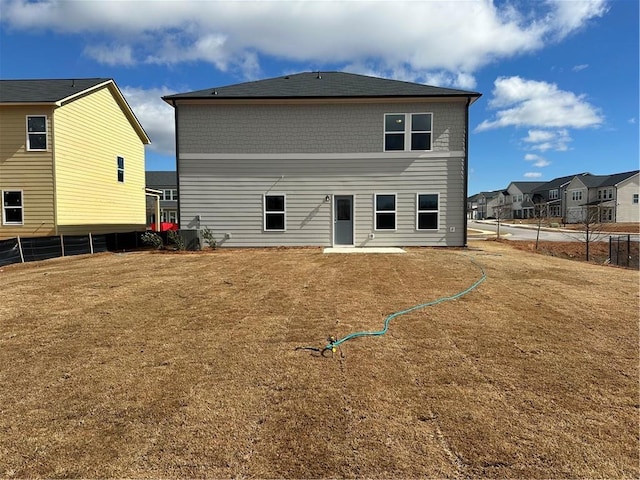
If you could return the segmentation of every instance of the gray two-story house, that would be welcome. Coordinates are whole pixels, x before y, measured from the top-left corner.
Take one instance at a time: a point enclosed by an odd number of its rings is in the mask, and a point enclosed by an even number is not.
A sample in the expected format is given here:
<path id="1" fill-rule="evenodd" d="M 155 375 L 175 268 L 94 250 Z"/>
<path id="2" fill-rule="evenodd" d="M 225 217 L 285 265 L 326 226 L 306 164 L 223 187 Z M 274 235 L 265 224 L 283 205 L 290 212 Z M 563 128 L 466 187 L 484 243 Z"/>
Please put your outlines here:
<path id="1" fill-rule="evenodd" d="M 176 171 L 146 171 L 145 174 L 146 187 L 158 192 L 159 208 L 159 221 L 165 223 L 177 223 L 177 206 L 178 202 L 177 179 Z M 147 225 L 151 225 L 156 222 L 155 215 L 156 217 L 155 199 L 147 198 Z"/>
<path id="2" fill-rule="evenodd" d="M 210 228 L 221 246 L 466 246 L 466 211 L 468 156 L 468 107 L 481 96 L 477 93 L 339 72 L 310 72 L 162 97 L 175 109 L 180 229 Z"/>
<path id="3" fill-rule="evenodd" d="M 566 223 L 578 223 L 586 221 L 607 223 L 608 222 L 637 222 L 640 218 L 639 214 L 638 193 L 640 172 L 637 170 L 609 175 L 593 175 L 587 174 L 576 176 L 569 183 L 566 188 Z"/>

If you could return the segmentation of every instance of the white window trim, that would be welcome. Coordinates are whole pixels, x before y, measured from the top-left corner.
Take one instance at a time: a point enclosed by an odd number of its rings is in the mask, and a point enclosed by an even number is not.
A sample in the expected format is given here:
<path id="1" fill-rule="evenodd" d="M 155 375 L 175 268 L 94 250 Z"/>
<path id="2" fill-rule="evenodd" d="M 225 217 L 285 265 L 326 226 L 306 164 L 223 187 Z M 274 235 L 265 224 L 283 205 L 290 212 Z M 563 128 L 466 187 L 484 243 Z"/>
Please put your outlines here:
<path id="1" fill-rule="evenodd" d="M 124 156 L 122 155 L 117 155 L 116 158 L 116 165 L 117 175 L 116 179 L 118 184 L 119 183 L 124 184 L 126 180 L 125 170 L 126 166 L 125 162 L 126 160 Z M 119 159 L 122 158 L 123 163 L 123 167 L 121 169 L 119 166 Z M 119 180 L 119 173 L 122 172 L 122 181 Z"/>
<path id="2" fill-rule="evenodd" d="M 397 231 L 398 202 L 398 197 L 397 193 L 387 192 L 379 192 L 373 194 L 373 213 L 374 211 L 373 219 L 374 231 L 386 232 L 390 232 Z M 377 213 L 387 214 L 394 213 L 394 229 L 379 229 L 377 226 Z M 377 196 L 386 196 L 390 196 L 390 195 L 394 196 L 394 210 L 377 210 Z"/>
<path id="3" fill-rule="evenodd" d="M 19 189 L 5 189 L 0 191 L 0 202 L 2 202 L 2 224 L 5 225 L 15 226 L 24 225 L 24 195 L 23 190 Z M 22 222 L 7 222 L 6 219 L 4 200 L 4 192 L 20 192 L 21 204 L 20 208 L 22 212 Z M 9 207 L 12 208 L 17 208 L 15 207 Z"/>
<path id="4" fill-rule="evenodd" d="M 286 211 L 287 207 L 287 197 L 285 193 L 269 193 L 263 195 L 263 232 L 271 233 L 276 232 L 287 232 L 287 215 Z M 284 210 L 280 211 L 266 211 L 266 196 L 280 196 L 284 197 Z M 267 224 L 266 220 L 267 216 L 267 213 L 276 214 L 284 214 L 284 229 L 267 229 Z"/>
<path id="5" fill-rule="evenodd" d="M 48 136 L 47 119 L 47 115 L 26 115 L 25 121 L 26 137 L 26 151 L 44 152 L 48 151 L 49 141 Z M 44 132 L 29 132 L 29 118 L 36 118 L 41 117 L 45 119 L 44 126 L 45 124 L 45 128 Z M 45 148 L 43 149 L 31 148 L 30 145 L 29 134 L 40 134 L 44 133 L 45 137 Z"/>
<path id="6" fill-rule="evenodd" d="M 394 113 L 390 112 L 383 115 L 383 132 L 384 132 L 382 141 L 383 145 L 383 152 L 391 152 L 389 153 L 398 152 L 429 152 L 433 151 L 433 127 L 434 117 L 433 112 L 400 112 Z M 430 133 L 430 148 L 426 150 L 411 150 L 411 141 L 412 133 Z M 405 128 L 403 132 L 395 131 L 386 132 L 386 117 L 389 115 L 402 115 L 404 118 Z M 425 131 L 412 131 L 412 115 L 430 115 L 431 130 Z M 386 134 L 397 135 L 404 134 L 404 150 L 386 150 Z"/>
<path id="7" fill-rule="evenodd" d="M 549 200 L 554 200 L 559 198 L 559 190 L 557 189 L 553 189 L 549 191 Z"/>
<path id="8" fill-rule="evenodd" d="M 161 200 L 166 201 L 173 201 L 177 200 L 177 189 L 167 188 L 169 189 L 162 189 L 163 193 L 162 194 Z M 167 191 L 170 194 L 166 195 Z"/>
<path id="9" fill-rule="evenodd" d="M 415 197 L 416 203 L 416 219 L 415 227 L 417 231 L 430 231 L 434 232 L 440 230 L 440 192 L 418 192 Z M 434 229 L 424 229 L 419 228 L 419 214 L 422 213 L 434 213 L 434 211 L 437 215 L 437 227 Z M 435 210 L 419 210 L 419 195 L 436 195 L 438 203 L 438 208 Z"/>

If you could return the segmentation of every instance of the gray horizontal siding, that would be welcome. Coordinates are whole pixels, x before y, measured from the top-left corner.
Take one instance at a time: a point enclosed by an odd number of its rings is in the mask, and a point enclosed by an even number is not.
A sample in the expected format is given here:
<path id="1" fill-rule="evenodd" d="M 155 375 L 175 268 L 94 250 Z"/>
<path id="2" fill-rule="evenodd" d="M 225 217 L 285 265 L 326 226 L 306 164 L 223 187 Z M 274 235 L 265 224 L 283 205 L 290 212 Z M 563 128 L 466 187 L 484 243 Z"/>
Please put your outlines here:
<path id="1" fill-rule="evenodd" d="M 465 104 L 461 102 L 442 103 L 426 101 L 422 103 L 348 104 L 244 105 L 178 105 L 177 110 L 179 130 L 178 143 L 181 153 L 241 153 L 245 154 L 284 153 L 370 153 L 383 151 L 385 113 L 409 113 L 428 112 L 433 113 L 432 151 L 464 151 Z"/>
<path id="2" fill-rule="evenodd" d="M 355 245 L 360 246 L 421 246 L 438 245 L 461 246 L 464 241 L 464 188 L 462 171 L 464 159 L 460 157 L 434 158 L 361 158 L 355 159 L 329 158 L 289 158 L 276 161 L 253 156 L 242 159 L 225 160 L 217 159 L 183 159 L 180 163 L 180 223 L 182 228 L 196 228 L 196 216 L 200 215 L 200 226 L 212 229 L 217 239 L 223 240 L 225 233 L 231 233 L 231 239 L 222 242 L 226 246 L 330 246 L 332 242 L 332 201 L 324 202 L 325 195 L 353 194 L 355 199 Z M 416 231 L 416 193 L 440 193 L 440 229 L 436 231 Z M 286 194 L 286 232 L 263 232 L 262 197 L 264 193 Z M 397 193 L 397 230 L 392 232 L 374 231 L 373 193 Z M 368 239 L 372 231 L 376 238 Z"/>

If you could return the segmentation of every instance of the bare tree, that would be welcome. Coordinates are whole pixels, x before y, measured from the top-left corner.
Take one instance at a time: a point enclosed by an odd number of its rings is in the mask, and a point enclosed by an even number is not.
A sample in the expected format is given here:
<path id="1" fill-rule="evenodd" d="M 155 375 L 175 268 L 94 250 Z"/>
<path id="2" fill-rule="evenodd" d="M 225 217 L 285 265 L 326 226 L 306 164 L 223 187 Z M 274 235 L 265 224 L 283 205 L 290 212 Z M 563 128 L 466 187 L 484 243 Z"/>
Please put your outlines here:
<path id="1" fill-rule="evenodd" d="M 534 203 L 534 217 L 537 221 L 537 227 L 535 248 L 537 251 L 539 244 L 539 239 L 541 227 L 543 220 L 548 217 L 549 210 L 549 206 L 547 202 Z"/>
<path id="2" fill-rule="evenodd" d="M 604 223 L 602 220 L 602 209 L 600 204 L 595 205 L 585 205 L 581 219 L 576 223 L 582 227 L 582 234 L 579 238 L 585 245 L 585 253 L 586 261 L 590 261 L 590 245 L 594 242 L 601 241 L 603 237 L 608 234 L 604 230 Z"/>
<path id="3" fill-rule="evenodd" d="M 497 221 L 497 233 L 496 238 L 500 240 L 500 228 L 501 222 L 505 219 L 509 218 L 512 207 L 511 203 L 505 202 L 501 203 L 493 208 L 494 215 Z"/>

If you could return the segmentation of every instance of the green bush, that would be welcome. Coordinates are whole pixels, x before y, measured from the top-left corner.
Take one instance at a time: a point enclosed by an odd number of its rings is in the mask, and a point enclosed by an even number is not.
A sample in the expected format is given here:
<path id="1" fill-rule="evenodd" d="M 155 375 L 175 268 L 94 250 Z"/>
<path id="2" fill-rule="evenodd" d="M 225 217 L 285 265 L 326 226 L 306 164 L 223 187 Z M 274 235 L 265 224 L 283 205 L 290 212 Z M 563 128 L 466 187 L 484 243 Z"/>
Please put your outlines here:
<path id="1" fill-rule="evenodd" d="M 169 230 L 167 234 L 168 236 L 168 242 L 174 244 L 176 249 L 179 250 L 185 250 L 186 248 L 184 239 L 183 239 L 177 231 L 173 230 Z"/>
<path id="2" fill-rule="evenodd" d="M 143 244 L 147 245 L 152 246 L 157 249 L 161 249 L 164 245 L 162 238 L 155 232 L 148 231 L 143 233 L 141 237 Z"/>
<path id="3" fill-rule="evenodd" d="M 201 234 L 202 238 L 206 241 L 211 249 L 215 249 L 217 246 L 217 241 L 214 236 L 213 232 L 207 227 L 205 227 L 205 228 L 201 230 Z"/>

